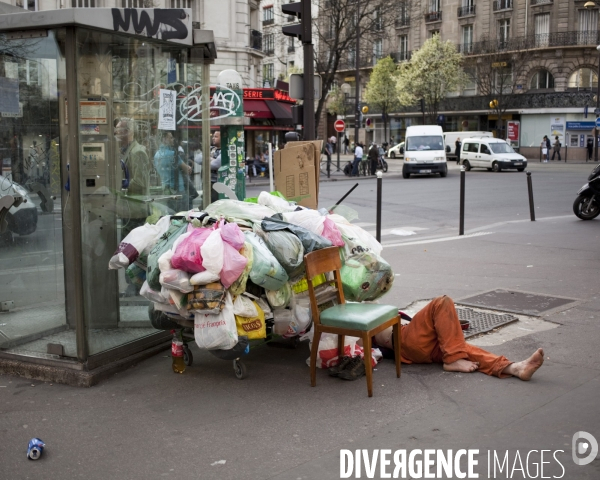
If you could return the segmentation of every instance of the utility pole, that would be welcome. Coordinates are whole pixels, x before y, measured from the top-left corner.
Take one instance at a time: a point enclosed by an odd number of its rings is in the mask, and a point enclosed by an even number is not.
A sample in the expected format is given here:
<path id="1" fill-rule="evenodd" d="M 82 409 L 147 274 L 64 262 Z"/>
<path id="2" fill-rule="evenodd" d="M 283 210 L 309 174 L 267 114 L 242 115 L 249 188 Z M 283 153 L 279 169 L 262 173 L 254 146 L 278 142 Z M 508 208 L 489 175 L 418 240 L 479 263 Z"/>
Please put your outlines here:
<path id="1" fill-rule="evenodd" d="M 359 103 L 360 95 L 360 73 L 359 69 L 360 65 L 359 53 L 360 51 L 360 37 L 359 22 L 360 18 L 359 9 L 359 0 L 356 0 L 356 40 L 355 63 L 355 138 L 354 140 L 355 148 L 358 143 L 360 120 L 361 115 Z"/>

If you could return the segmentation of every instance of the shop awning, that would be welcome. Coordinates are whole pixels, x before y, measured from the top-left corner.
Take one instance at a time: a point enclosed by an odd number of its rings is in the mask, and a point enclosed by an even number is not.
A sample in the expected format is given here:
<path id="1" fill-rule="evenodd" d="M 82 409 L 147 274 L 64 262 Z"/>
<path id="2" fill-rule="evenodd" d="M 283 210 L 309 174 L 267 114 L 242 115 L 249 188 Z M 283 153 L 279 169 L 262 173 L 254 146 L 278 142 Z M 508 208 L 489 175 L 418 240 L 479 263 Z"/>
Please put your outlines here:
<path id="1" fill-rule="evenodd" d="M 278 124 L 293 124 L 292 116 L 291 105 L 289 104 L 277 101 L 268 101 L 270 102 L 265 102 L 272 113 Z"/>
<path id="2" fill-rule="evenodd" d="M 243 103 L 244 116 L 246 117 L 260 119 L 273 119 L 275 118 L 272 112 L 267 105 L 269 103 L 274 103 L 270 101 L 268 102 L 262 100 L 244 100 Z"/>

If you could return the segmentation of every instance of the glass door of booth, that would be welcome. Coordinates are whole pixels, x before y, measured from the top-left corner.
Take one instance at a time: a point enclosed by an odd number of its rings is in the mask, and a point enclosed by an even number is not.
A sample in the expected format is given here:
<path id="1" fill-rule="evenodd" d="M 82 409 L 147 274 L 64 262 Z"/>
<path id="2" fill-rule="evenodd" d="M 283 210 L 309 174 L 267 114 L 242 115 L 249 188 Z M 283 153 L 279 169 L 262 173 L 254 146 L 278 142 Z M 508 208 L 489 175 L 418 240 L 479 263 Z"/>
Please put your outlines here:
<path id="1" fill-rule="evenodd" d="M 16 34 L 9 35 L 0 42 L 0 199 L 20 198 L 5 211 L 5 227 L 0 226 L 0 351 L 36 356 L 42 358 L 77 357 L 73 319 L 67 319 L 65 304 L 65 258 L 63 248 L 63 229 L 68 230 L 70 226 L 63 221 L 63 211 L 68 201 L 63 166 L 60 98 L 65 96 L 65 30 L 59 29 L 42 32 L 38 38 Z"/>
<path id="2" fill-rule="evenodd" d="M 200 163 L 197 154 L 201 144 L 201 124 L 189 119 L 200 118 L 200 110 L 194 107 L 200 98 L 201 66 L 189 64 L 189 49 L 176 45 L 145 41 L 143 37 L 118 35 L 82 29 L 77 29 L 77 70 L 80 134 L 79 156 L 81 200 L 84 300 L 87 345 L 89 354 L 94 355 L 157 333 L 149 318 L 150 302 L 139 294 L 145 278 L 146 251 L 128 269 L 108 270 L 109 261 L 122 241 L 136 228 L 148 223 L 156 223 L 163 215 L 171 215 L 199 205 L 201 199 L 195 187 L 200 185 Z"/>

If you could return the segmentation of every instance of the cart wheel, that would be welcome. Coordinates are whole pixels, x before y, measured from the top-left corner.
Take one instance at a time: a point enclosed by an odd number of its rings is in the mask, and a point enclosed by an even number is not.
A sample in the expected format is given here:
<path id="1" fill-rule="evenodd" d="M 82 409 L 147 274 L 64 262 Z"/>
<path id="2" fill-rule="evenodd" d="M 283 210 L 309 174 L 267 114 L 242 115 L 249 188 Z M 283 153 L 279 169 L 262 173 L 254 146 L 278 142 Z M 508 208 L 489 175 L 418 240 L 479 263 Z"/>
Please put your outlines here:
<path id="1" fill-rule="evenodd" d="M 183 350 L 184 362 L 186 366 L 191 366 L 193 363 L 193 355 L 191 351 L 187 345 L 183 345 Z"/>
<path id="2" fill-rule="evenodd" d="M 238 359 L 234 359 L 233 364 L 234 371 L 236 378 L 237 378 L 241 380 L 246 378 L 247 376 L 247 370 L 245 364 L 241 361 Z"/>

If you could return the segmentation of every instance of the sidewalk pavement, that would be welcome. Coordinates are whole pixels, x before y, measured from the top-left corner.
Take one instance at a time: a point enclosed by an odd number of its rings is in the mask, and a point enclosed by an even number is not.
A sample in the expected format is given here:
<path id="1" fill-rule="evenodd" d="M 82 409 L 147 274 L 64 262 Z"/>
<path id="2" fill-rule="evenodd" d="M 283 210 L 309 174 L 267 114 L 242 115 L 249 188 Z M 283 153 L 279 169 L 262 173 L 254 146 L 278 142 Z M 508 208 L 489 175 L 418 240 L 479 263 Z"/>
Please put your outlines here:
<path id="1" fill-rule="evenodd" d="M 577 431 L 589 432 L 600 441 L 600 417 L 598 413 L 600 318 L 598 221 L 581 222 L 571 215 L 531 221 L 508 222 L 491 226 L 481 235 L 466 235 L 460 239 L 384 248 L 383 255 L 396 272 L 394 287 L 381 301 L 403 307 L 414 301 L 447 294 L 456 300 L 493 289 L 501 288 L 574 299 L 573 303 L 534 320 L 552 328 L 536 330 L 523 323 L 514 328 L 520 335 L 508 339 L 497 334 L 487 335 L 487 349 L 517 361 L 527 357 L 539 346 L 545 349 L 545 363 L 530 382 L 488 377 L 482 374 L 445 373 L 439 365 L 403 365 L 401 379 L 395 378 L 393 361 L 383 360 L 374 373 L 374 396 L 368 399 L 364 379 L 348 383 L 318 371 L 316 388 L 310 387 L 306 342 L 293 349 L 258 347 L 244 359 L 250 376 L 241 382 L 234 377 L 232 365 L 192 346 L 194 363 L 182 376 L 172 373 L 169 352 L 159 354 L 87 390 L 0 375 L 0 461 L 4 478 L 85 478 L 89 480 L 169 478 L 231 480 L 326 480 L 340 478 L 340 449 L 366 449 L 369 456 L 377 449 L 479 449 L 478 478 L 511 478 L 486 475 L 486 451 L 497 451 L 501 460 L 507 452 L 511 469 L 517 451 L 533 475 L 541 449 L 552 450 L 543 457 L 544 478 L 597 479 L 600 475 L 600 460 L 584 467 L 573 464 L 571 439 Z M 28 440 L 38 436 L 47 444 L 42 458 L 34 463 L 24 458 Z M 512 478 L 524 478 L 519 469 Z"/>

